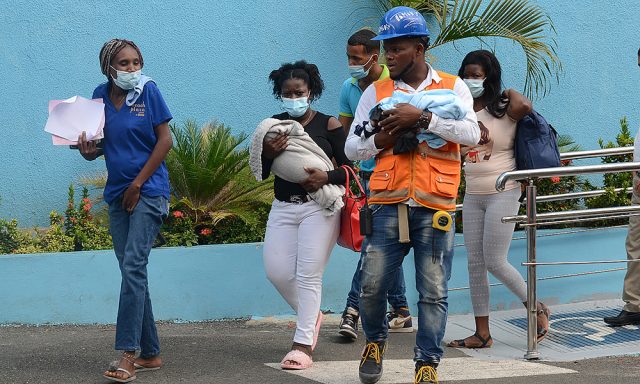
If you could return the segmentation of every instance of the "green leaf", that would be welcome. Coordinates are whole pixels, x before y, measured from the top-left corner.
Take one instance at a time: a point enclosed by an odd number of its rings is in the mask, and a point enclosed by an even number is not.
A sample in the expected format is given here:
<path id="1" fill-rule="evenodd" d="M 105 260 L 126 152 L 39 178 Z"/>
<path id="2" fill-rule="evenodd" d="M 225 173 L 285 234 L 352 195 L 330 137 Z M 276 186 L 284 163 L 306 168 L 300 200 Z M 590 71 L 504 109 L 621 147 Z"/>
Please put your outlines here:
<path id="1" fill-rule="evenodd" d="M 187 120 L 181 128 L 174 124 L 170 126 L 174 139 L 174 145 L 166 160 L 171 183 L 174 204 L 182 204 L 194 213 L 196 220 L 195 225 L 207 222 L 214 224 L 227 217 L 238 217 L 247 222 L 254 222 L 256 206 L 270 202 L 273 198 L 272 180 L 257 182 L 251 174 L 248 161 L 249 157 L 248 148 L 241 146 L 247 138 L 246 134 L 233 135 L 228 127 L 215 122 L 207 123 L 201 127 L 194 120 Z"/>
<path id="2" fill-rule="evenodd" d="M 526 72 L 524 92 L 528 97 L 547 95 L 553 78 L 557 82 L 562 71 L 562 65 L 556 53 L 557 44 L 555 38 L 556 32 L 552 21 L 542 8 L 530 0 L 432 0 L 426 1 L 404 0 L 373 0 L 373 7 L 381 14 L 396 6 L 408 6 L 420 11 L 426 18 L 434 21 L 441 33 L 433 40 L 430 49 L 468 38 L 475 38 L 484 43 L 486 38 L 501 38 L 511 40 L 522 48 L 526 58 Z"/>

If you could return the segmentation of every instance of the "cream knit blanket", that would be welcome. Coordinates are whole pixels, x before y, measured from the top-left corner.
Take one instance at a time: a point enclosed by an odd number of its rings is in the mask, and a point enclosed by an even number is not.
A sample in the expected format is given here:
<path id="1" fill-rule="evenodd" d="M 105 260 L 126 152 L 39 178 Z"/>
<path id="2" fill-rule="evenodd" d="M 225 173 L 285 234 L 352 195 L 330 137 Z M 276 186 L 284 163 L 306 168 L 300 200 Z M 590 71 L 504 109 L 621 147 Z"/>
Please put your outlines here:
<path id="1" fill-rule="evenodd" d="M 326 172 L 334 169 L 332 162 L 323 151 L 311 138 L 300 124 L 293 120 L 281 120 L 269 118 L 260 122 L 253 134 L 250 152 L 250 166 L 253 174 L 258 181 L 262 181 L 262 161 L 261 157 L 264 139 L 271 140 L 279 133 L 288 135 L 288 145 L 285 151 L 274 159 L 271 170 L 275 175 L 289 182 L 300 183 L 307 179 L 308 175 L 304 168 L 316 168 Z M 309 193 L 310 197 L 325 209 L 324 213 L 328 216 L 340 211 L 344 204 L 342 198 L 345 192 L 345 187 L 341 185 L 327 184 L 317 191 Z"/>

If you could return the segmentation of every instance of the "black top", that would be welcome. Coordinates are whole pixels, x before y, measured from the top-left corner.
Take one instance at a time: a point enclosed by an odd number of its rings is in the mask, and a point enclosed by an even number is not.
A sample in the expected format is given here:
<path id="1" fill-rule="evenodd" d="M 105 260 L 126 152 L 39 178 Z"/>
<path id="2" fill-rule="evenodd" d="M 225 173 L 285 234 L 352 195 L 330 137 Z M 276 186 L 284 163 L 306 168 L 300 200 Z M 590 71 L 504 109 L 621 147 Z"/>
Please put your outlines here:
<path id="1" fill-rule="evenodd" d="M 328 130 L 328 123 L 331 116 L 316 111 L 315 115 L 304 128 L 312 139 L 325 153 L 330 159 L 334 157 L 338 166 L 345 165 L 352 166 L 352 162 L 345 156 L 344 149 L 346 138 L 344 130 L 341 126 L 335 129 Z M 307 193 L 301 185 L 296 183 L 292 183 L 275 176 L 274 187 L 275 199 L 282 201 L 288 201 L 292 195 L 306 195 Z M 346 174 L 343 168 L 339 168 L 327 172 L 328 176 L 328 183 L 333 184 L 344 185 L 346 181 Z M 269 176 L 273 160 L 263 158 L 262 159 L 262 176 L 264 180 Z M 287 120 L 291 119 L 286 112 L 271 117 L 281 120 Z"/>

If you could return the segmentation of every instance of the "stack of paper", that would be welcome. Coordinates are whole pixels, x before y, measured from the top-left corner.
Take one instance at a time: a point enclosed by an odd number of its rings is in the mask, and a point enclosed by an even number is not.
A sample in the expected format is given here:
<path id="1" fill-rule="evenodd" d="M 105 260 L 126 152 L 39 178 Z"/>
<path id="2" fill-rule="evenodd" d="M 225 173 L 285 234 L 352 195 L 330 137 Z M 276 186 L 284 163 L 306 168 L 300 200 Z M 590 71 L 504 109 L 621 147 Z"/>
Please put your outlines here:
<path id="1" fill-rule="evenodd" d="M 65 100 L 51 100 L 49 103 L 49 116 L 44 130 L 52 135 L 52 140 L 54 145 L 76 145 L 79 136 L 86 131 L 86 138 L 90 141 L 96 141 L 101 139 L 105 136 L 103 131 L 105 122 L 104 107 L 102 99 L 87 99 L 80 96 L 74 96 Z"/>

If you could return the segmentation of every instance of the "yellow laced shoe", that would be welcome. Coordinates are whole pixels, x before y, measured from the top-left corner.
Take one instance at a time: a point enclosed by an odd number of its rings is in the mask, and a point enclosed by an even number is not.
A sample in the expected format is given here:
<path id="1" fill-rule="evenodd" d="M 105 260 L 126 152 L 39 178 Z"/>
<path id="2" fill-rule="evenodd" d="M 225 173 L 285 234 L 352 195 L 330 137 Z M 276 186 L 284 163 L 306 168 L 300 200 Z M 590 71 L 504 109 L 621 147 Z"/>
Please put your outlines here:
<path id="1" fill-rule="evenodd" d="M 415 377 L 414 384 L 427 383 L 435 383 L 435 384 L 439 383 L 436 370 L 433 366 L 429 365 L 422 365 L 417 369 Z"/>
<path id="2" fill-rule="evenodd" d="M 383 370 L 383 359 L 386 348 L 386 341 L 380 341 L 378 342 L 368 342 L 365 347 L 362 353 L 359 369 L 359 377 L 362 384 L 370 384 L 377 383 L 381 378 Z"/>

